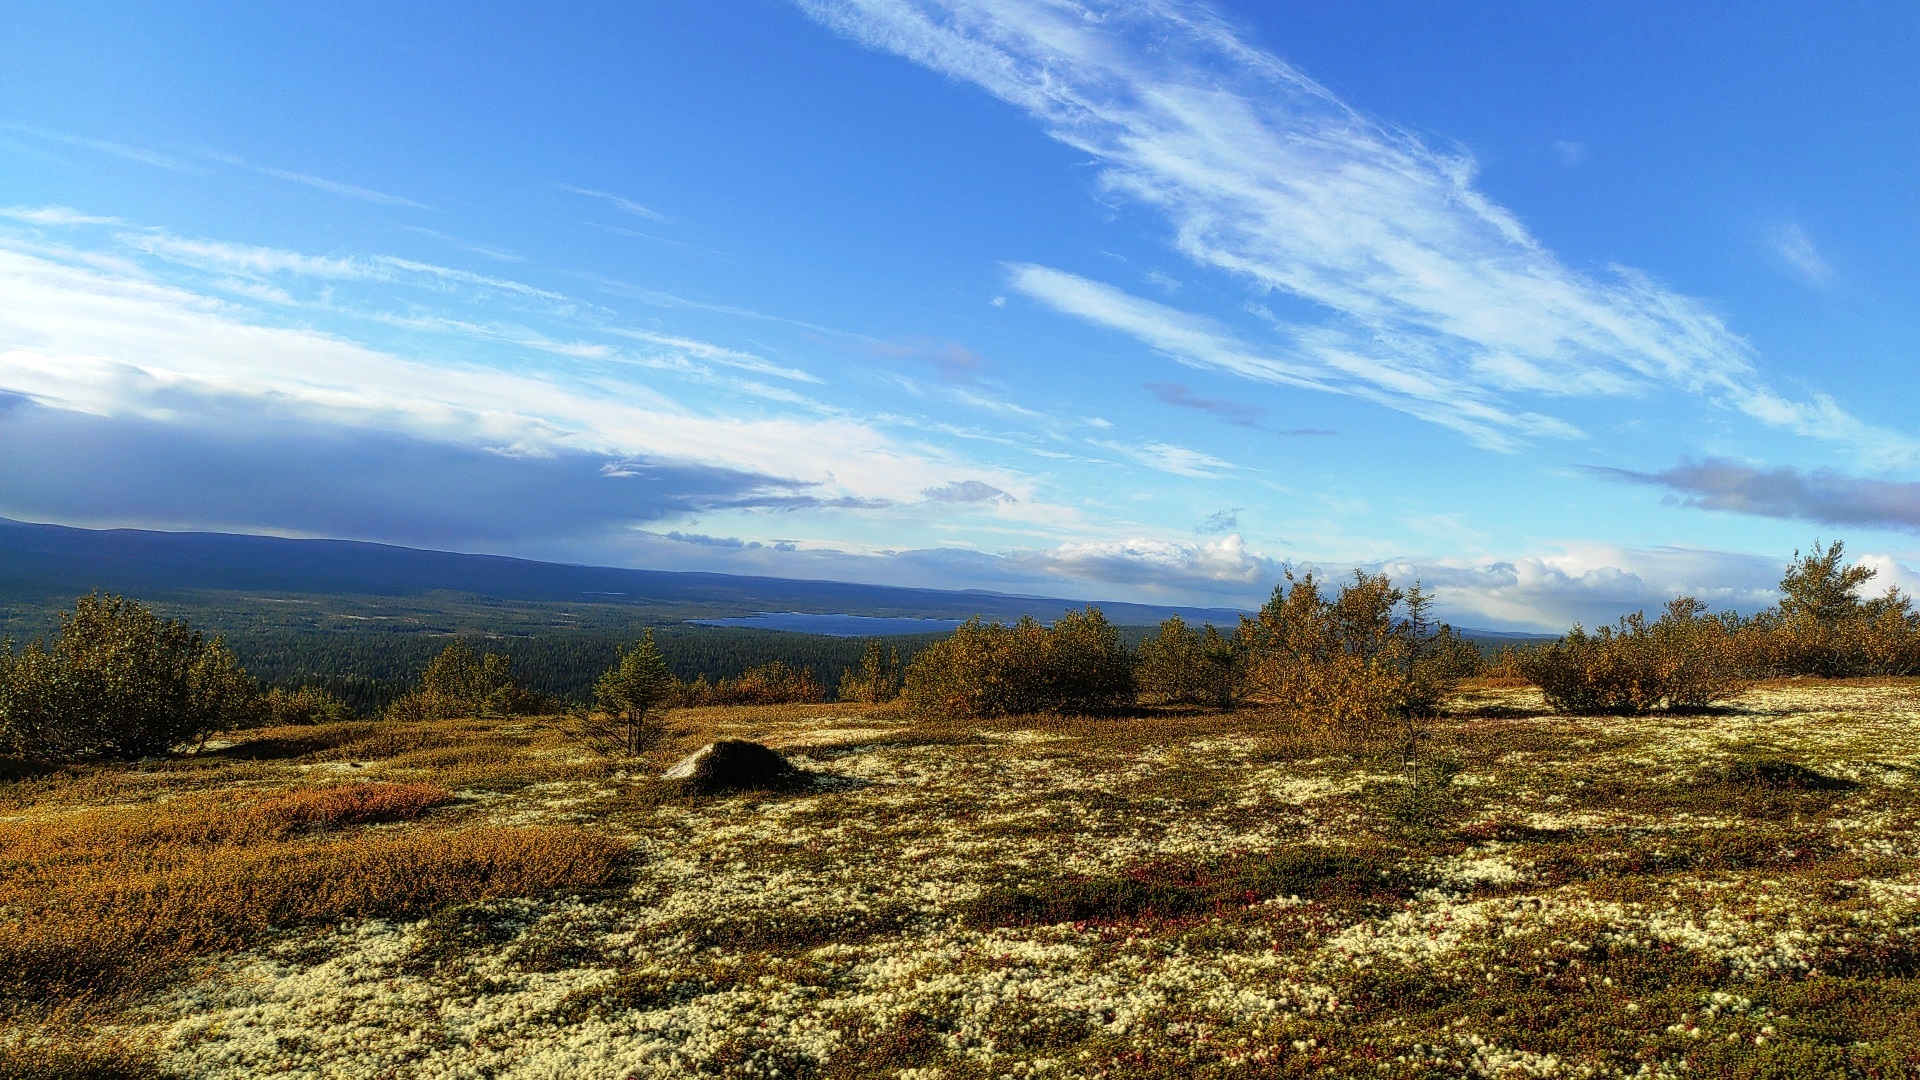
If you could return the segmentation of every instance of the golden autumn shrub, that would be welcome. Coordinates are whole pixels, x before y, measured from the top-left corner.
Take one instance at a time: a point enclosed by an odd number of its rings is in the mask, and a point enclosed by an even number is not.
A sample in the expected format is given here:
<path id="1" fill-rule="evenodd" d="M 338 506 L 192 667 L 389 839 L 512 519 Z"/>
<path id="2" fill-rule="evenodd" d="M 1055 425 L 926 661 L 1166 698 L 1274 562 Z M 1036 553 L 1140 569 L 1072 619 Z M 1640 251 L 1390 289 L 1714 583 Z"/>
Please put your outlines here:
<path id="1" fill-rule="evenodd" d="M 872 704 L 888 702 L 899 696 L 903 680 L 901 662 L 897 648 L 877 640 L 868 641 L 863 650 L 861 666 L 858 670 L 847 668 L 843 670 L 835 695 L 838 700 Z"/>
<path id="2" fill-rule="evenodd" d="M 1176 614 L 1161 623 L 1156 632 L 1143 641 L 1136 656 L 1136 676 L 1139 692 L 1143 699 L 1169 704 L 1204 705 L 1224 710 L 1232 709 L 1241 695 L 1244 682 L 1246 650 L 1238 636 L 1223 635 L 1210 624 L 1201 629 L 1192 628 Z"/>
<path id="3" fill-rule="evenodd" d="M 1255 616 L 1243 619 L 1239 633 L 1247 653 L 1247 695 L 1309 723 L 1342 728 L 1366 728 L 1395 717 L 1430 714 L 1472 663 L 1464 658 L 1462 647 L 1470 649 L 1449 626 L 1434 624 L 1428 616 L 1431 599 L 1417 584 L 1409 590 L 1395 587 L 1386 575 L 1358 571 L 1328 598 L 1311 572 L 1297 579 L 1290 570 L 1269 601 Z"/>
<path id="4" fill-rule="evenodd" d="M 1131 706 L 1135 692 L 1133 662 L 1117 630 L 1095 606 L 1066 614 L 1049 626 L 1028 617 L 1010 625 L 973 619 L 917 655 L 905 672 L 904 697 L 919 710 L 954 717 L 988 717 L 1042 712 L 1105 713 Z"/>
<path id="5" fill-rule="evenodd" d="M 1658 620 L 1650 622 L 1639 612 L 1590 634 L 1577 625 L 1559 641 L 1518 653 L 1518 668 L 1542 689 L 1549 705 L 1559 711 L 1578 714 L 1634 714 L 1666 709 L 1702 708 L 1735 695 L 1748 684 L 1749 662 L 1743 653 L 1740 623 L 1733 615 L 1708 615 L 1704 605 L 1690 596 L 1672 600 Z"/>
<path id="6" fill-rule="evenodd" d="M 691 684 L 682 690 L 682 700 L 688 705 L 760 705 L 822 702 L 826 699 L 824 691 L 810 669 L 776 661 L 749 668 L 737 677 L 722 679 L 706 688 L 699 683 Z"/>

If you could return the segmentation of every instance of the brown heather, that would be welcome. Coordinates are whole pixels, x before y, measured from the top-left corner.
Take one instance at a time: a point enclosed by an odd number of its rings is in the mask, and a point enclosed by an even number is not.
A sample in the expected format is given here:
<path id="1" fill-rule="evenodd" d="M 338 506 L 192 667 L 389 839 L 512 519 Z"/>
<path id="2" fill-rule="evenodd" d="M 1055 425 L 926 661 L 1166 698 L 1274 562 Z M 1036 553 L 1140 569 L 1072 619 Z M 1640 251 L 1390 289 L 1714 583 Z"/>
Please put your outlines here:
<path id="1" fill-rule="evenodd" d="M 613 877 L 625 847 L 612 839 L 567 828 L 429 825 L 399 831 L 369 830 L 365 826 L 416 821 L 454 799 L 452 793 L 435 785 L 374 782 L 227 795 L 190 795 L 153 805 L 70 811 L 0 823 L 0 992 L 13 1012 L 51 1001 L 104 1000 L 150 984 L 189 959 L 242 946 L 275 929 L 375 916 L 417 916 L 454 902 L 599 886 Z"/>

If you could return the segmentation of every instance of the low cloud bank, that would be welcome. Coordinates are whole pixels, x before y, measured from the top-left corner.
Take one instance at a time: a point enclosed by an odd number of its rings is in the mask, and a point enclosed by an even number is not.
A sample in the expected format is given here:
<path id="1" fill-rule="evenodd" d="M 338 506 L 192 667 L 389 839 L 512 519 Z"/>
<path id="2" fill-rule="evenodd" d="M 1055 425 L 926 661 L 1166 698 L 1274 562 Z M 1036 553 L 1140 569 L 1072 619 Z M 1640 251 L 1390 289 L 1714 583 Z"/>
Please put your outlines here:
<path id="1" fill-rule="evenodd" d="M 1763 469 L 1724 459 L 1710 458 L 1651 473 L 1613 468 L 1597 468 L 1590 471 L 1610 479 L 1663 488 L 1673 493 L 1680 505 L 1771 518 L 1801 520 L 1834 525 L 1854 525 L 1920 532 L 1920 483 L 1862 478 L 1826 468 L 1804 471 L 1789 467 Z"/>
<path id="2" fill-rule="evenodd" d="M 235 403 L 225 410 L 202 408 L 186 423 L 135 417 L 109 417 L 45 407 L 13 394 L 0 400 L 0 458 L 10 463 L 0 483 L 0 515 L 26 520 L 309 535 L 445 548 L 537 545 L 706 510 L 743 507 L 783 509 L 842 504 L 843 497 L 824 497 L 805 482 L 706 465 L 576 452 L 514 454 L 386 432 L 307 422 Z"/>

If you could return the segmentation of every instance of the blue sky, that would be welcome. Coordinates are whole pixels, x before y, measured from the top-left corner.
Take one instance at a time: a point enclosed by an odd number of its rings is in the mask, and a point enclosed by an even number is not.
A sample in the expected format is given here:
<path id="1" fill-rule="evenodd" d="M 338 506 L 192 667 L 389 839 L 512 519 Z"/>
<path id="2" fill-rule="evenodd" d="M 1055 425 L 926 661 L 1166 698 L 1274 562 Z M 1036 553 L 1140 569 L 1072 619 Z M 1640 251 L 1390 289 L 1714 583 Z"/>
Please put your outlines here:
<path id="1" fill-rule="evenodd" d="M 0 516 L 40 521 L 333 536 L 601 563 L 1182 602 L 1257 604 L 1285 564 L 1376 567 L 1437 586 L 1445 613 L 1469 625 L 1559 628 L 1692 592 L 1719 606 L 1757 607 L 1793 548 L 1840 535 L 1890 582 L 1920 582 L 1920 426 L 1915 425 L 1920 209 L 1910 190 L 1920 139 L 1920 10 L 1910 4 L 1565 6 L 772 0 L 635 5 L 11 5 L 0 68 Z"/>

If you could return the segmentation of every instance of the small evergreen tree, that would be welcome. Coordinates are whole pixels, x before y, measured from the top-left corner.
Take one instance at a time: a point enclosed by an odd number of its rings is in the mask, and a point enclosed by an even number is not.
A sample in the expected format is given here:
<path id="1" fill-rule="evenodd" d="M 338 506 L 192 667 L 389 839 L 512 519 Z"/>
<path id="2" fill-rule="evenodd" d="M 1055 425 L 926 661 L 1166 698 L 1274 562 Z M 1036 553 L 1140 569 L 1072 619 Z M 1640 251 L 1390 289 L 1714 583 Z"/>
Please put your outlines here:
<path id="1" fill-rule="evenodd" d="M 1796 549 L 1794 563 L 1787 569 L 1780 584 L 1783 597 L 1779 605 L 1780 613 L 1788 622 L 1805 621 L 1824 627 L 1834 627 L 1861 617 L 1866 614 L 1858 591 L 1877 574 L 1873 568 L 1861 565 L 1843 566 L 1844 542 L 1836 541 L 1824 548 L 1816 540 L 1812 550 L 1804 555 Z"/>
<path id="2" fill-rule="evenodd" d="M 625 751 L 632 756 L 640 753 L 653 733 L 651 718 L 656 711 L 669 705 L 677 698 L 680 688 L 655 643 L 651 630 L 646 630 L 635 646 L 621 651 L 618 663 L 595 682 L 595 697 L 600 706 L 616 717 L 621 726 Z"/>
<path id="3" fill-rule="evenodd" d="M 50 643 L 34 642 L 17 654 L 9 642 L 0 647 L 0 742 L 8 752 L 39 760 L 62 761 L 97 758 L 129 760 L 164 754 L 177 747 L 198 743 L 212 732 L 247 724 L 256 713 L 257 689 L 219 637 L 209 641 L 183 621 L 161 619 L 137 601 L 94 593 L 79 599 Z"/>

